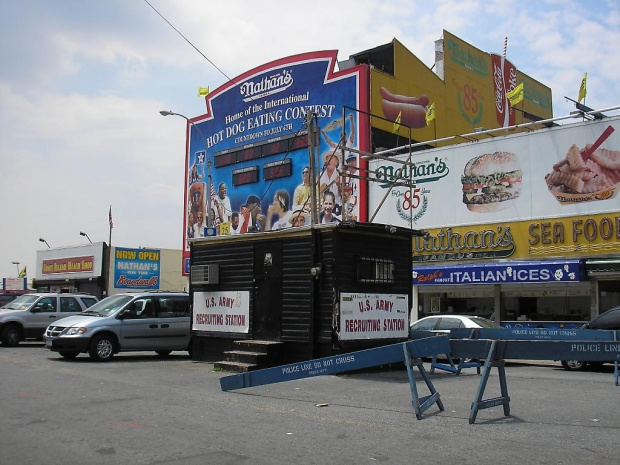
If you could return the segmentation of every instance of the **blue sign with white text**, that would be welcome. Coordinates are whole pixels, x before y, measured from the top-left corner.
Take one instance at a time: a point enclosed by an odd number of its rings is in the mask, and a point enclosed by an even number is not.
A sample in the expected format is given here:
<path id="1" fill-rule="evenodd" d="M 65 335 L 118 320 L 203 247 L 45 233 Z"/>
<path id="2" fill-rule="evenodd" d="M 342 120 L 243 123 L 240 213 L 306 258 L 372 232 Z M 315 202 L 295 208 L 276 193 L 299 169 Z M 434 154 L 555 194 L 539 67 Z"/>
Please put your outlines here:
<path id="1" fill-rule="evenodd" d="M 149 249 L 137 249 L 119 248 L 115 248 L 114 265 L 114 288 L 133 289 L 159 289 L 160 281 L 160 251 Z"/>
<path id="2" fill-rule="evenodd" d="M 445 284 L 447 285 L 462 284 L 470 285 L 475 284 L 527 283 L 564 282 L 579 282 L 582 278 L 582 268 L 578 260 L 568 260 L 564 261 L 516 262 L 502 263 L 494 263 L 452 266 L 413 266 L 413 285 Z"/>

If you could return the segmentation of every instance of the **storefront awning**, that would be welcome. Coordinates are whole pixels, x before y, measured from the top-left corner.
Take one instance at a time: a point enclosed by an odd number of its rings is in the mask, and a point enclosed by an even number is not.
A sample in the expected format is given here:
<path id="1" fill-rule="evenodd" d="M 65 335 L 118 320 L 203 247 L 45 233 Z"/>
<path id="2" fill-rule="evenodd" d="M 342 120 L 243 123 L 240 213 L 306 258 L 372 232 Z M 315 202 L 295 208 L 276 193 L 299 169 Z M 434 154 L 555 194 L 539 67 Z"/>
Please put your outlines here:
<path id="1" fill-rule="evenodd" d="M 559 261 L 528 261 L 500 262 L 480 264 L 476 264 L 413 266 L 413 285 L 436 285 L 440 284 L 453 285 L 519 283 L 570 282 L 578 282 L 585 279 L 580 260 L 563 260 Z"/>
<path id="2" fill-rule="evenodd" d="M 592 259 L 586 260 L 585 265 L 588 275 L 602 275 L 612 273 L 620 273 L 620 258 L 610 258 L 608 259 Z"/>

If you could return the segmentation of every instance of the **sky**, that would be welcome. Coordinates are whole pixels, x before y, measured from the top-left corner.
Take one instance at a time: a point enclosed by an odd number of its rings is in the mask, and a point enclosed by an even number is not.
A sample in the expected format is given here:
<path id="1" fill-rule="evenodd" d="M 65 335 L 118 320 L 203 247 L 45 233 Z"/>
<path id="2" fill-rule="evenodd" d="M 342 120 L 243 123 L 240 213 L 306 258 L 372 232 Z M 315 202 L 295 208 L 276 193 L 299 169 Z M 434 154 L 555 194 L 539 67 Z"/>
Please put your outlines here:
<path id="1" fill-rule="evenodd" d="M 173 116 L 161 117 L 159 110 L 169 110 L 190 117 L 205 114 L 205 99 L 196 97 L 198 87 L 216 88 L 247 70 L 276 59 L 310 51 L 337 50 L 339 60 L 397 39 L 430 68 L 434 62 L 434 41 L 440 39 L 444 29 L 481 50 L 501 54 L 507 36 L 507 56 L 518 69 L 552 88 L 554 116 L 568 115 L 575 105 L 564 97 L 576 98 L 584 71 L 588 73 L 586 105 L 598 110 L 620 105 L 620 3 L 616 0 L 545 0 L 510 2 L 495 0 L 351 0 L 302 2 L 295 0 L 210 0 L 0 0 L 0 277 L 16 277 L 17 269 L 27 265 L 29 282 L 35 275 L 36 251 L 48 248 L 38 239 L 43 237 L 52 248 L 87 244 L 89 239 L 78 234 L 83 230 L 93 242 L 109 242 L 108 212 L 111 206 L 113 219 L 112 246 L 182 249 L 183 237 L 185 119 Z"/>

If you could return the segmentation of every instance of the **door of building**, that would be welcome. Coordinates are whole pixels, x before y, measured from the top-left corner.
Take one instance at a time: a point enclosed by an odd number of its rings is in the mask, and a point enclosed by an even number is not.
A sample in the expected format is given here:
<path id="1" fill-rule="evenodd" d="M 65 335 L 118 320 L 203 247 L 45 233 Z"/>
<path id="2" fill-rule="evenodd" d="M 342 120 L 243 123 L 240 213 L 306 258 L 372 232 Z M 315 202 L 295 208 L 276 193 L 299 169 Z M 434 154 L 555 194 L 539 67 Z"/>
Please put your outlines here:
<path id="1" fill-rule="evenodd" d="M 255 339 L 275 341 L 280 341 L 282 304 L 281 288 L 282 280 L 282 250 L 281 243 L 274 241 L 266 243 L 256 243 L 254 251 L 254 293 L 253 316 L 253 335 Z"/>

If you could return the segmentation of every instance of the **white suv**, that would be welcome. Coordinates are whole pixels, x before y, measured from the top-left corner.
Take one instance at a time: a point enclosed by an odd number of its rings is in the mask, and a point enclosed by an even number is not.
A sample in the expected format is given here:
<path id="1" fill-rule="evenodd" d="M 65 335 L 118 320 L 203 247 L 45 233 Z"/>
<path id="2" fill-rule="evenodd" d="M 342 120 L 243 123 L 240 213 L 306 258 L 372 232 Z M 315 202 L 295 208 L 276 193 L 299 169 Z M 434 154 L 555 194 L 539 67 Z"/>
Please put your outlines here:
<path id="1" fill-rule="evenodd" d="M 22 295 L 0 308 L 0 340 L 4 346 L 16 346 L 21 341 L 27 339 L 41 339 L 48 325 L 55 320 L 79 313 L 87 309 L 99 300 L 94 296 L 86 294 L 50 293 L 33 293 Z"/>
<path id="2" fill-rule="evenodd" d="M 73 359 L 81 353 L 88 353 L 92 359 L 99 361 L 108 361 L 117 353 L 123 351 L 154 351 L 161 356 L 165 356 L 174 350 L 184 350 L 191 351 L 191 324 L 189 304 L 189 294 L 181 292 L 159 292 L 126 293 L 113 295 L 101 300 L 84 313 L 54 322 L 47 329 L 45 335 L 46 347 L 67 359 Z"/>

